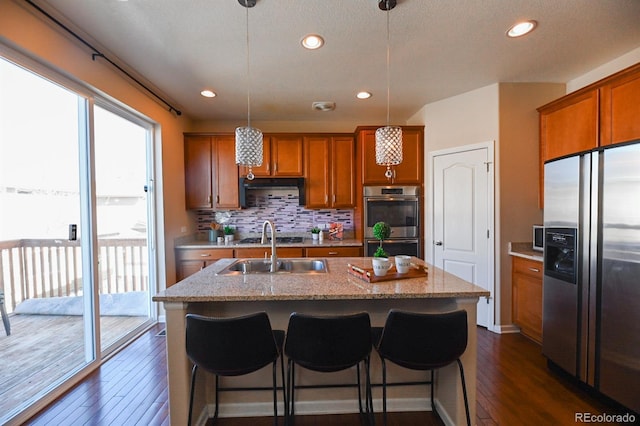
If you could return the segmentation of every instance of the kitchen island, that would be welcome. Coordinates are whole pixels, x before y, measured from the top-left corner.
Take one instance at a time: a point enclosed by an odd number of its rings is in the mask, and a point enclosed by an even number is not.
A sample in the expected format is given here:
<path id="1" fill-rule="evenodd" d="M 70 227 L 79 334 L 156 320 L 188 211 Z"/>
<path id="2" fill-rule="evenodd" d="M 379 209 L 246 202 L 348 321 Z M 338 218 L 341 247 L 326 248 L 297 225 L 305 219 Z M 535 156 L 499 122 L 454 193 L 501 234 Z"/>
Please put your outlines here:
<path id="1" fill-rule="evenodd" d="M 475 420 L 476 394 L 476 304 L 479 297 L 487 297 L 489 292 L 413 257 L 414 264 L 427 266 L 428 274 L 424 277 L 369 283 L 347 272 L 348 263 L 361 268 L 371 268 L 371 258 L 327 258 L 328 272 L 303 274 L 283 273 L 222 275 L 218 273 L 238 259 L 223 259 L 156 295 L 153 300 L 165 303 L 166 317 L 170 412 L 171 425 L 186 424 L 189 399 L 190 364 L 185 352 L 185 314 L 192 313 L 221 317 L 241 315 L 258 311 L 267 311 L 273 328 L 286 330 L 289 316 L 292 312 L 326 315 L 369 311 L 373 326 L 382 326 L 389 310 L 394 308 L 422 312 L 443 312 L 464 308 L 468 314 L 468 347 L 462 358 L 465 371 L 471 418 Z M 296 411 L 297 415 L 356 412 L 358 405 L 354 389 L 327 389 L 305 389 L 296 393 Z M 466 424 L 464 406 L 457 368 L 455 364 L 439 371 L 436 381 L 436 403 L 440 414 L 446 424 Z M 272 401 L 270 392 L 226 392 L 221 394 L 221 416 L 272 416 Z M 390 388 L 388 394 L 388 411 L 416 411 L 430 409 L 427 386 L 403 386 Z M 207 415 L 213 402 L 212 379 L 207 375 L 199 375 L 193 416 Z M 299 369 L 298 384 L 349 383 L 353 381 L 353 372 L 321 374 Z M 260 386 L 270 382 L 270 371 L 265 370 L 231 380 L 231 386 Z M 425 375 L 390 366 L 389 381 L 425 380 Z M 371 378 L 374 385 L 381 383 L 381 372 L 378 356 L 372 354 Z M 377 412 L 381 409 L 381 390 L 377 385 L 374 389 L 374 406 Z"/>

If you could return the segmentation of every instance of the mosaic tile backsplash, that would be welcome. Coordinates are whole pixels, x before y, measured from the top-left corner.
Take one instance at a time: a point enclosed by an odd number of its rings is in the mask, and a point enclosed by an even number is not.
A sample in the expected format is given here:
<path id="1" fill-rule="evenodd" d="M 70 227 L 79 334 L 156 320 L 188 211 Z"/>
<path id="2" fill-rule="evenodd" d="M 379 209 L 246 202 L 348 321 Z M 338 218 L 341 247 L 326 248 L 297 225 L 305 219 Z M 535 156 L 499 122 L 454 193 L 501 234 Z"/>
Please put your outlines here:
<path id="1" fill-rule="evenodd" d="M 226 225 L 231 225 L 242 235 L 261 232 L 263 220 L 271 220 L 275 223 L 277 232 L 290 233 L 302 233 L 307 232 L 314 226 L 322 226 L 331 222 L 339 222 L 343 224 L 345 231 L 353 231 L 353 209 L 335 209 L 313 210 L 299 206 L 299 196 L 297 190 L 276 189 L 252 190 L 247 192 L 247 209 L 225 212 L 203 211 L 197 211 L 198 231 L 208 230 L 212 221 L 216 219 L 216 213 L 218 218 L 228 218 Z"/>

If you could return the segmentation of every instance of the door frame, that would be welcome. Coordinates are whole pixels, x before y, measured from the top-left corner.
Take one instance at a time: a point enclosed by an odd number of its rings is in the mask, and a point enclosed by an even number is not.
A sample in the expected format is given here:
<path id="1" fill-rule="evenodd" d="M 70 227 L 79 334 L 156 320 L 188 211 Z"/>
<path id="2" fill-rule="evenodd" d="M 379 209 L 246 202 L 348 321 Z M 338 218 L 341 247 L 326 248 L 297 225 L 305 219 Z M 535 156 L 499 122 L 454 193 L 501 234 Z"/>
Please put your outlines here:
<path id="1" fill-rule="evenodd" d="M 495 141 L 489 141 L 427 152 L 427 161 L 430 171 L 424 174 L 428 181 L 425 187 L 425 218 L 424 245 L 425 261 L 434 264 L 435 258 L 433 247 L 434 223 L 434 165 L 436 157 L 481 149 L 487 149 L 488 162 L 487 177 L 488 181 L 487 194 L 487 210 L 489 236 L 488 243 L 490 248 L 488 252 L 487 279 L 489 286 L 493 283 L 493 288 L 489 288 L 490 294 L 488 301 L 489 305 L 487 322 L 489 331 L 497 332 L 495 321 L 496 300 L 499 296 L 500 284 L 495 275 L 496 263 L 495 204 Z"/>

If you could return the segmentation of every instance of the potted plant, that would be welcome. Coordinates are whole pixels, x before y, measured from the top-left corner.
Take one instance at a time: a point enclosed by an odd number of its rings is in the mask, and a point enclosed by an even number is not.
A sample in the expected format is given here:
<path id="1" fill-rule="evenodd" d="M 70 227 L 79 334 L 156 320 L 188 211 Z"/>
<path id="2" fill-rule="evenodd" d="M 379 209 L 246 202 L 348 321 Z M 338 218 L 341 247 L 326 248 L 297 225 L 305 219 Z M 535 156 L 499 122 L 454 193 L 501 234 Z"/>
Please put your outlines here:
<path id="1" fill-rule="evenodd" d="M 223 231 L 225 235 L 225 241 L 233 241 L 234 237 L 235 230 L 236 229 L 231 226 L 228 225 L 224 226 Z"/>
<path id="2" fill-rule="evenodd" d="M 384 276 L 390 267 L 389 254 L 382 248 L 383 240 L 389 238 L 391 231 L 390 226 L 386 223 L 381 221 L 374 224 L 373 231 L 374 237 L 380 241 L 379 246 L 373 256 L 374 257 L 372 262 L 375 276 Z"/>
<path id="3" fill-rule="evenodd" d="M 320 228 L 314 226 L 310 231 L 312 235 L 312 239 L 314 240 L 318 240 L 320 232 L 321 232 Z"/>

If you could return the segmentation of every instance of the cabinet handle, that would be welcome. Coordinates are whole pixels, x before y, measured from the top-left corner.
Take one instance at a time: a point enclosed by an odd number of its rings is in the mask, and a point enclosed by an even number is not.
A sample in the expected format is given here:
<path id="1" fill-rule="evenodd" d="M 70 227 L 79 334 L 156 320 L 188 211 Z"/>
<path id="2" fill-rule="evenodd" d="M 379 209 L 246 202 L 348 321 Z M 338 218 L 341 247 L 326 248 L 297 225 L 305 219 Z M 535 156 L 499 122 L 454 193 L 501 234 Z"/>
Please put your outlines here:
<path id="1" fill-rule="evenodd" d="M 327 202 L 328 204 L 328 195 L 325 194 L 324 200 L 326 204 Z"/>
<path id="2" fill-rule="evenodd" d="M 330 251 L 329 250 L 328 255 L 338 255 L 338 252 L 336 251 Z"/>
<path id="3" fill-rule="evenodd" d="M 207 199 L 206 203 L 210 205 L 212 202 L 212 197 L 210 194 L 207 198 Z"/>
<path id="4" fill-rule="evenodd" d="M 204 253 L 206 254 L 202 254 L 199 256 L 204 257 L 211 257 L 211 254 L 209 253 Z"/>
<path id="5" fill-rule="evenodd" d="M 335 203 L 336 201 L 336 195 L 334 194 L 332 198 L 332 202 Z"/>
<path id="6" fill-rule="evenodd" d="M 274 165 L 274 172 L 277 172 L 277 162 L 275 162 Z"/>
<path id="7" fill-rule="evenodd" d="M 528 269 L 533 272 L 536 272 L 537 273 L 541 271 L 537 268 L 529 267 Z"/>

